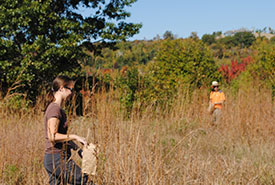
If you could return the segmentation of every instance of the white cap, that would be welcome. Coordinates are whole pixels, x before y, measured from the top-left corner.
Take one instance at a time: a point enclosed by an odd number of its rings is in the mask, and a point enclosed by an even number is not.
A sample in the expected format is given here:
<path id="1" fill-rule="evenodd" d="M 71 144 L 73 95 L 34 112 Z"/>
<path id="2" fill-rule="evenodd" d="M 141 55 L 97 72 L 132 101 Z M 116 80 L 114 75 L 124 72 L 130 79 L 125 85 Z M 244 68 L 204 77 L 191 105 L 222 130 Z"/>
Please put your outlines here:
<path id="1" fill-rule="evenodd" d="M 218 86 L 219 85 L 217 81 L 213 81 L 212 84 L 212 86 Z"/>

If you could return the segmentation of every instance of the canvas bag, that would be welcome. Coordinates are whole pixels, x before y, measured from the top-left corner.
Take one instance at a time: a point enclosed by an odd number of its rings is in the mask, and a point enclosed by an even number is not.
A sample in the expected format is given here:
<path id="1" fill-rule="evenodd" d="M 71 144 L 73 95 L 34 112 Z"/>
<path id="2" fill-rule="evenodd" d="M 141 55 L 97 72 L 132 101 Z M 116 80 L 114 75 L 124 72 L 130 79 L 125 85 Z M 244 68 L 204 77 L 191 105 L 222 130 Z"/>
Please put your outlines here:
<path id="1" fill-rule="evenodd" d="M 85 145 L 83 148 L 82 168 L 82 172 L 87 174 L 90 175 L 94 175 L 96 174 L 97 162 L 97 156 L 96 158 L 97 151 L 96 146 L 93 144 L 92 143 Z"/>

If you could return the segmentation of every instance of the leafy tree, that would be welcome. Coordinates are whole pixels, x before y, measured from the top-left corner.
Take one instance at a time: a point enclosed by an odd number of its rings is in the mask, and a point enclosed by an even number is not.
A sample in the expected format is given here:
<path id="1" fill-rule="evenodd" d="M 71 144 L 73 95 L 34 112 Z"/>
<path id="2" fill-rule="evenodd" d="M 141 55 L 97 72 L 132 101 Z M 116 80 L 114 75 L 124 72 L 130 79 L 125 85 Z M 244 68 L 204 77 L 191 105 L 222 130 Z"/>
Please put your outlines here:
<path id="1" fill-rule="evenodd" d="M 60 73 L 72 72 L 76 73 L 80 67 L 78 62 L 83 56 L 83 48 L 87 48 L 90 50 L 94 50 L 102 44 L 118 40 L 124 40 L 132 36 L 138 32 L 141 26 L 140 24 L 128 23 L 124 21 L 131 14 L 124 9 L 132 4 L 137 0 L 112 0 L 108 1 L 102 0 L 41 0 L 37 1 L 29 0 L 21 0 L 17 1 L 11 0 L 0 1 L 0 34 L 1 38 L 0 45 L 0 70 L 1 88 L 4 95 L 9 87 L 13 87 L 17 91 L 26 93 L 28 97 L 34 100 L 42 84 L 44 84 L 52 80 L 54 76 Z M 87 8 L 91 14 L 86 18 L 78 12 L 79 7 Z M 99 40 L 101 44 L 93 44 Z M 20 83 L 20 87 L 16 86 Z"/>
<path id="2" fill-rule="evenodd" d="M 205 34 L 202 36 L 202 42 L 206 43 L 206 44 L 210 45 L 216 42 L 215 35 Z"/>
<path id="3" fill-rule="evenodd" d="M 254 79 L 258 79 L 265 85 L 269 88 L 272 89 L 272 93 L 273 99 L 275 96 L 275 49 L 275 45 L 273 44 L 267 44 L 263 42 L 257 47 L 257 51 L 256 60 L 251 66 L 249 70 Z"/>
<path id="4" fill-rule="evenodd" d="M 196 40 L 200 39 L 199 38 L 197 34 L 197 32 L 191 32 L 190 36 L 188 37 L 195 40 Z"/>
<path id="5" fill-rule="evenodd" d="M 175 38 L 174 34 L 170 31 L 166 31 L 163 35 L 163 38 L 166 39 L 174 40 Z"/>
<path id="6" fill-rule="evenodd" d="M 275 36 L 273 36 L 270 40 L 271 43 L 275 44 Z"/>
<path id="7" fill-rule="evenodd" d="M 137 106 L 135 108 L 139 109 L 141 112 L 145 103 L 148 96 L 148 95 L 145 94 L 147 89 L 150 87 L 149 84 L 148 77 L 145 75 L 140 74 L 139 70 L 135 65 L 134 67 L 128 68 L 128 69 L 124 74 L 120 74 L 116 79 L 115 84 L 116 88 L 118 88 L 120 92 L 120 100 L 121 104 L 124 109 L 126 114 L 125 115 L 127 118 L 131 113 L 133 108 L 136 101 L 139 101 Z"/>
<path id="8" fill-rule="evenodd" d="M 237 45 L 235 38 L 232 36 L 227 36 L 223 38 L 220 38 L 218 41 L 218 43 L 225 46 L 225 48 L 226 48 L 228 49 L 233 47 Z"/>
<path id="9" fill-rule="evenodd" d="M 238 32 L 231 36 L 227 36 L 218 40 L 218 42 L 225 45 L 227 49 L 235 46 L 240 46 L 242 48 L 247 48 L 251 46 L 256 39 L 252 32 L 245 31 L 243 32 Z"/>
<path id="10" fill-rule="evenodd" d="M 213 36 L 218 37 L 222 35 L 222 31 L 216 31 L 218 32 L 213 32 L 212 35 L 215 35 Z"/>
<path id="11" fill-rule="evenodd" d="M 106 68 L 114 68 L 121 69 L 123 66 L 128 65 L 126 66 L 141 65 L 146 64 L 153 59 L 154 56 L 157 49 L 158 43 L 161 41 L 137 41 L 131 42 L 128 41 L 124 42 L 118 42 L 115 46 L 115 50 L 112 50 L 108 48 L 104 48 L 102 51 L 102 56 L 99 57 L 99 60 L 97 64 L 101 64 L 100 68 L 101 67 Z"/>
<path id="12" fill-rule="evenodd" d="M 236 45 L 240 45 L 242 49 L 243 48 L 251 46 L 256 39 L 254 35 L 252 34 L 254 33 L 248 32 L 238 32 L 232 37 L 234 37 L 235 43 Z"/>
<path id="13" fill-rule="evenodd" d="M 163 103 L 174 96 L 178 88 L 182 86 L 191 86 L 195 88 L 208 85 L 213 79 L 219 79 L 220 75 L 217 70 L 217 66 L 216 66 L 210 51 L 208 49 L 200 40 L 186 39 L 184 40 L 180 39 L 175 40 L 167 40 L 166 42 L 162 43 L 156 57 L 156 62 L 152 64 L 150 71 L 151 75 L 151 80 L 150 80 L 154 87 L 151 91 L 151 97 L 152 101 Z"/>

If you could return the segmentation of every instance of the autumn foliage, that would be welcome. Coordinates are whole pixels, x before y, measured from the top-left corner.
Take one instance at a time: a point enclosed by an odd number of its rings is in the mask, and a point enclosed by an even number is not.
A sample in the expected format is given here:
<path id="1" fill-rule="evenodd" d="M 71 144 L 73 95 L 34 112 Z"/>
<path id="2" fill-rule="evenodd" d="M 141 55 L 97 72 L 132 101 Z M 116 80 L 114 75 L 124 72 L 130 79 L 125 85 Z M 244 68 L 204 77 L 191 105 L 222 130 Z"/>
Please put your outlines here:
<path id="1" fill-rule="evenodd" d="M 229 83 L 234 79 L 241 74 L 241 72 L 245 71 L 246 67 L 252 62 L 253 62 L 253 59 L 249 56 L 245 58 L 243 58 L 242 57 L 241 62 L 237 62 L 239 61 L 235 59 L 232 60 L 230 65 L 226 64 L 222 64 L 220 68 L 219 67 L 219 72 L 221 72 L 223 77 L 223 79 L 225 79 L 227 83 Z"/>

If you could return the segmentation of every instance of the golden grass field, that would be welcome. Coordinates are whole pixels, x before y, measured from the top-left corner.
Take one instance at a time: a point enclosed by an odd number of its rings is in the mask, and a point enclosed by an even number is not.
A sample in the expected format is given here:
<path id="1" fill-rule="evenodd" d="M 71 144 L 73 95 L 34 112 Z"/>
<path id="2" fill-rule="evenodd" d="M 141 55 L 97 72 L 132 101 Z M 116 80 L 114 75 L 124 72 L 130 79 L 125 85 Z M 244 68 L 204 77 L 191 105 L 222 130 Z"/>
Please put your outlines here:
<path id="1" fill-rule="evenodd" d="M 207 111 L 209 91 L 205 90 L 197 90 L 193 92 L 191 100 L 179 95 L 172 107 L 164 111 L 154 110 L 149 107 L 141 113 L 135 108 L 130 118 L 126 120 L 120 110 L 120 104 L 117 97 L 116 92 L 100 93 L 85 100 L 86 114 L 82 117 L 72 116 L 69 131 L 88 138 L 90 142 L 97 144 L 99 148 L 97 174 L 93 179 L 95 184 L 133 185 L 137 184 L 150 185 L 182 185 L 187 184 L 194 185 L 201 184 L 212 185 L 237 184 L 245 185 L 264 184 L 271 185 L 275 184 L 275 114 L 274 103 L 271 98 L 271 91 L 252 87 L 241 90 L 233 96 L 230 89 L 224 89 L 227 100 L 224 108 L 222 122 L 215 126 L 211 125 L 211 117 Z M 39 101 L 36 107 L 28 110 L 14 112 L 5 107 L 4 100 L 1 100 L 0 115 L 0 184 L 48 185 L 48 177 L 43 165 L 44 143 L 44 133 L 43 114 Z M 80 160 L 75 154 L 74 159 L 80 164 Z"/>

